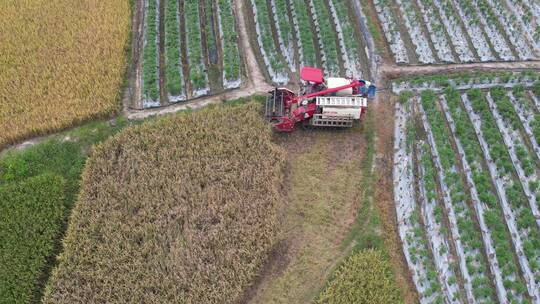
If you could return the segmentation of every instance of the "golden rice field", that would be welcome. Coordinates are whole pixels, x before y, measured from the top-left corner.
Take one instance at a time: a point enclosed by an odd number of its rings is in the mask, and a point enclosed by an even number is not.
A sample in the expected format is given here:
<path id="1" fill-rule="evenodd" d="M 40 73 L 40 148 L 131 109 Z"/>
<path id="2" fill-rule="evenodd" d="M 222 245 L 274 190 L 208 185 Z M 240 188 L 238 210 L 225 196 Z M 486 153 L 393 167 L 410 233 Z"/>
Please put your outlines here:
<path id="1" fill-rule="evenodd" d="M 119 108 L 119 98 L 126 62 L 126 50 L 130 29 L 130 11 L 129 0 L 110 1 L 90 0 L 1 0 L 0 6 L 0 147 L 30 136 L 39 135 L 71 126 L 79 122 L 109 115 Z"/>

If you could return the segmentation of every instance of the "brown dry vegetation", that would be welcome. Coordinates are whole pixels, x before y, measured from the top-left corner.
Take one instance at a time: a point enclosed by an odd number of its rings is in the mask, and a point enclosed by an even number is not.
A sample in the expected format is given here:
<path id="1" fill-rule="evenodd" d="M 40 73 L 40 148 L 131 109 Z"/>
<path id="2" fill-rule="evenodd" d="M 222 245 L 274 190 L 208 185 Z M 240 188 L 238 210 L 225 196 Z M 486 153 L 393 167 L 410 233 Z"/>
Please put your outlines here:
<path id="1" fill-rule="evenodd" d="M 272 143 L 270 130 L 260 117 L 258 105 L 250 104 L 245 106 L 212 108 L 189 114 L 176 115 L 128 129 L 118 134 L 96 149 L 84 172 L 79 200 L 74 208 L 58 267 L 54 270 L 45 293 L 44 303 L 231 303 L 237 301 L 258 272 L 268 253 L 276 242 L 283 199 L 281 191 L 285 160 L 283 151 Z"/>
<path id="2" fill-rule="evenodd" d="M 87 0 L 72 1 L 64 0 L 26 0 L 22 1 L 0 1 L 0 148 L 23 138 L 65 128 L 81 121 L 109 115 L 119 108 L 119 98 L 126 62 L 126 47 L 130 29 L 130 9 L 128 0 L 113 1 Z"/>
<path id="3" fill-rule="evenodd" d="M 337 264 L 349 253 L 351 248 L 343 248 L 342 242 L 354 223 L 357 212 L 361 204 L 362 161 L 365 155 L 365 126 L 358 124 L 355 128 L 348 130 L 312 130 L 304 131 L 299 129 L 290 134 L 278 134 L 278 141 L 288 152 L 289 166 L 287 198 L 288 202 L 285 207 L 284 236 L 285 252 L 280 252 L 276 265 L 269 265 L 272 269 L 258 282 L 258 286 L 247 297 L 248 303 L 310 303 L 316 297 Z"/>

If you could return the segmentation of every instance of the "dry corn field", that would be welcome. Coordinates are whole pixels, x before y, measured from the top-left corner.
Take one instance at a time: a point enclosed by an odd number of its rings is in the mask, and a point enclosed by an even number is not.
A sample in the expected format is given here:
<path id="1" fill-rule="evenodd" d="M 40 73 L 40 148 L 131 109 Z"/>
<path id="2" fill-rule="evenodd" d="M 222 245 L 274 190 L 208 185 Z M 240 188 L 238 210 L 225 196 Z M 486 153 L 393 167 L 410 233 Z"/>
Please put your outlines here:
<path id="1" fill-rule="evenodd" d="M 119 89 L 123 81 L 126 59 L 126 46 L 129 36 L 130 10 L 128 0 L 114 1 L 83 0 L 79 1 L 57 0 L 53 1 L 33 0 L 16 1 L 6 0 L 0 3 L 0 147 L 25 138 L 69 127 L 75 123 L 110 115 L 119 108 Z"/>
<path id="2" fill-rule="evenodd" d="M 236 107 L 217 107 L 190 114 L 173 116 L 126 130 L 100 146 L 89 160 L 83 176 L 81 194 L 72 215 L 59 265 L 52 275 L 45 296 L 46 303 L 235 303 L 253 279 L 276 241 L 279 229 L 278 216 L 284 202 L 280 193 L 285 165 L 283 151 L 272 143 L 270 129 L 260 117 L 260 105 L 249 104 Z"/>

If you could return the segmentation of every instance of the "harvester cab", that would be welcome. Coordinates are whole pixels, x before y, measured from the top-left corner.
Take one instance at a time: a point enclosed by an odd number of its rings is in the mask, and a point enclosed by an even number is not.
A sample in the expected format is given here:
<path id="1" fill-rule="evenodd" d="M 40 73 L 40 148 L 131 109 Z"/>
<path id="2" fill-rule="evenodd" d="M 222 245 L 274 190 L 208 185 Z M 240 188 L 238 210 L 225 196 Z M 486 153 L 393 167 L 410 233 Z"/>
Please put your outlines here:
<path id="1" fill-rule="evenodd" d="M 322 70 L 311 67 L 304 67 L 301 71 L 300 77 L 304 85 L 299 95 L 286 88 L 276 88 L 268 93 L 265 111 L 265 118 L 279 131 L 292 131 L 295 125 L 300 122 L 317 127 L 338 127 L 343 128 L 352 127 L 355 120 L 360 120 L 367 110 L 368 100 L 375 97 L 376 87 L 368 81 L 351 78 L 330 78 L 324 79 Z"/>

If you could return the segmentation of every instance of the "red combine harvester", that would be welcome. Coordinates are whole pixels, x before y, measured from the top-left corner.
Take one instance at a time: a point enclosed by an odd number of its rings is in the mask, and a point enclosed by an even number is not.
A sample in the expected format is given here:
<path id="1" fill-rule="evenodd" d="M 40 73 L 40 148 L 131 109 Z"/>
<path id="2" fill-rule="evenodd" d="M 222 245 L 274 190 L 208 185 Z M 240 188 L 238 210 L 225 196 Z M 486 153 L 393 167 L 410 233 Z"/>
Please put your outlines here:
<path id="1" fill-rule="evenodd" d="M 304 83 L 303 92 L 298 96 L 288 88 L 276 88 L 270 92 L 266 104 L 265 118 L 274 126 L 276 130 L 288 132 L 292 131 L 297 123 L 301 122 L 305 125 L 324 127 L 352 127 L 355 120 L 360 120 L 367 109 L 367 101 L 375 96 L 376 87 L 367 81 L 350 78 L 330 78 L 324 79 L 322 70 L 311 67 L 304 67 L 301 71 L 301 79 Z"/>

